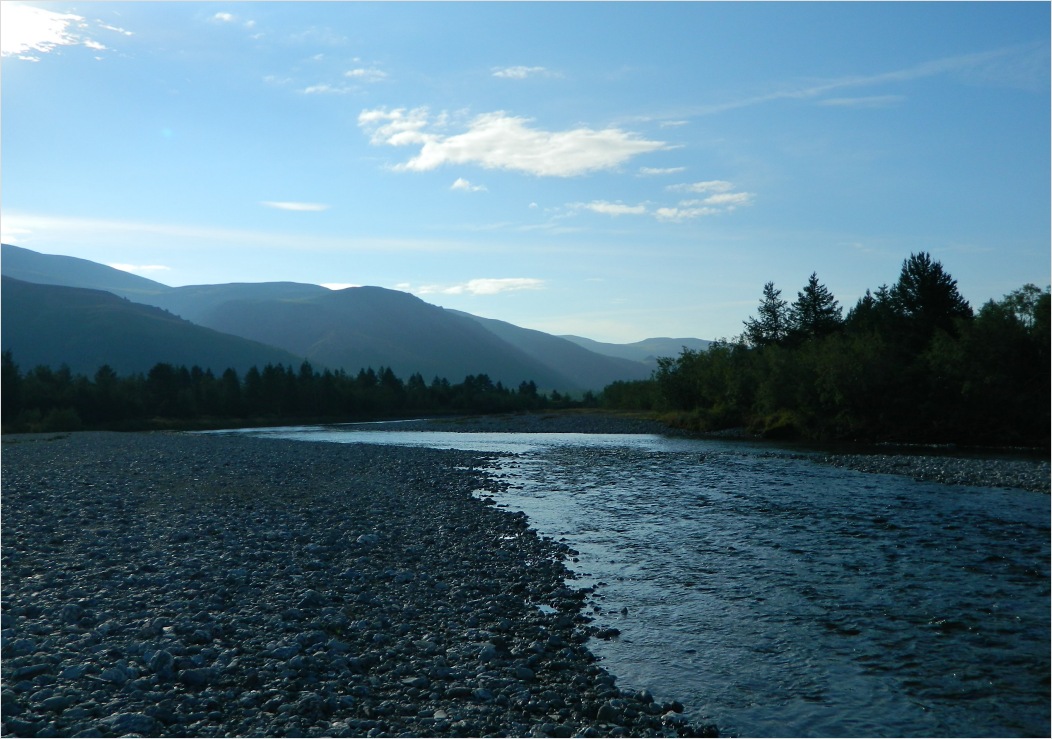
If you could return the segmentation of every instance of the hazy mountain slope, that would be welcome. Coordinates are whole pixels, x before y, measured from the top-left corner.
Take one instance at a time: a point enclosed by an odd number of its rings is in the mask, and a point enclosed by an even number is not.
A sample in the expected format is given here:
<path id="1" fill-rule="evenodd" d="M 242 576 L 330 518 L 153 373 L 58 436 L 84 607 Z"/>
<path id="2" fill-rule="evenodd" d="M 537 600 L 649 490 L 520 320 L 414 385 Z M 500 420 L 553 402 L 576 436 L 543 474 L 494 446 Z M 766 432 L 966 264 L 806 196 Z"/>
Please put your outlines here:
<path id="1" fill-rule="evenodd" d="M 624 344 L 605 343 L 573 335 L 565 335 L 561 337 L 593 352 L 613 357 L 618 357 L 646 363 L 650 367 L 656 366 L 656 359 L 660 357 L 678 357 L 684 346 L 693 350 L 704 350 L 713 342 L 694 338 L 672 338 L 658 337 L 645 339 L 639 342 Z"/>
<path id="2" fill-rule="evenodd" d="M 524 381 L 535 381 L 539 387 L 563 391 L 582 389 L 565 374 L 541 364 L 468 318 L 429 304 L 409 294 L 376 287 L 357 287 L 294 300 L 241 300 L 227 302 L 201 318 L 202 323 L 216 329 L 280 347 L 320 363 L 354 372 L 363 367 L 389 367 L 403 379 L 419 371 L 428 383 L 436 376 L 460 383 L 467 374 L 486 374 L 512 388 Z"/>
<path id="3" fill-rule="evenodd" d="M 612 381 L 648 378 L 651 367 L 639 363 L 648 351 L 618 357 L 614 352 L 618 346 L 593 343 L 605 350 L 597 353 L 592 346 L 578 346 L 587 339 L 574 342 L 503 322 L 439 308 L 405 293 L 377 288 L 356 288 L 335 292 L 317 285 L 287 282 L 241 283 L 172 287 L 83 259 L 41 254 L 11 245 L 3 245 L 2 274 L 30 282 L 105 290 L 142 304 L 159 307 L 198 325 L 259 342 L 308 358 L 316 364 L 354 372 L 363 367 L 389 367 L 404 379 L 418 371 L 429 381 L 436 375 L 457 383 L 469 374 L 484 374 L 511 387 L 532 379 L 540 388 L 568 391 L 603 388 Z"/>
<path id="4" fill-rule="evenodd" d="M 617 380 L 633 380 L 650 378 L 652 369 L 639 362 L 596 353 L 568 340 L 538 331 L 524 328 L 502 321 L 480 317 L 458 311 L 448 311 L 475 321 L 494 334 L 546 366 L 560 371 L 581 388 L 600 389 Z"/>
<path id="5" fill-rule="evenodd" d="M 3 275 L 26 282 L 103 290 L 142 302 L 144 298 L 164 293 L 173 289 L 167 285 L 87 260 L 68 256 L 43 254 L 4 243 L 0 249 L 0 267 Z"/>
<path id="6" fill-rule="evenodd" d="M 267 282 L 263 283 L 237 283 L 176 287 L 163 294 L 143 298 L 143 302 L 160 307 L 193 322 L 208 326 L 210 318 L 226 304 L 235 301 L 284 301 L 321 296 L 330 293 L 328 289 L 317 285 L 289 282 Z"/>
<path id="7" fill-rule="evenodd" d="M 147 371 L 158 362 L 200 367 L 220 373 L 230 366 L 242 373 L 254 364 L 261 368 L 268 363 L 298 366 L 303 359 L 285 351 L 195 325 L 157 308 L 136 303 L 104 291 L 24 282 L 4 275 L 0 292 L 0 344 L 5 351 L 10 350 L 17 364 L 26 370 L 40 364 L 56 367 L 65 362 L 73 371 L 91 376 L 102 364 L 108 364 L 120 374 Z"/>

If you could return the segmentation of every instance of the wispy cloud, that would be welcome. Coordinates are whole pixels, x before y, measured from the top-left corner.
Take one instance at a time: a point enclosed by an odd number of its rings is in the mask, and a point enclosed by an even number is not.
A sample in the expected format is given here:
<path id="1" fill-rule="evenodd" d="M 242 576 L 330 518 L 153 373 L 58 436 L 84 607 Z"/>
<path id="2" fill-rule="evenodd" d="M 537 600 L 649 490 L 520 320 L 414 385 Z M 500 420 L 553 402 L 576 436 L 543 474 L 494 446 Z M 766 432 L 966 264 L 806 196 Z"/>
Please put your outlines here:
<path id="1" fill-rule="evenodd" d="M 478 185 L 473 185 L 471 182 L 464 178 L 457 178 L 452 185 L 450 189 L 471 192 L 483 192 L 487 190 L 486 186 Z"/>
<path id="2" fill-rule="evenodd" d="M 227 228 L 200 224 L 149 222 L 99 218 L 81 218 L 5 210 L 2 224 L 5 244 L 14 241 L 31 248 L 58 247 L 73 243 L 111 246 L 118 244 L 137 248 L 147 240 L 159 246 L 182 250 L 189 244 L 199 249 L 226 248 L 231 247 L 249 250 L 271 248 L 287 251 L 291 243 L 305 250 L 367 253 L 426 252 L 441 254 L 480 252 L 492 253 L 492 245 L 478 245 L 459 239 L 403 239 L 363 235 L 358 237 L 332 236 L 305 233 Z"/>
<path id="3" fill-rule="evenodd" d="M 345 77 L 371 83 L 381 81 L 387 78 L 387 73 L 380 69 L 376 68 L 355 68 L 349 70 L 344 73 Z"/>
<path id="4" fill-rule="evenodd" d="M 699 115 L 708 115 L 783 100 L 814 100 L 820 104 L 838 104 L 824 102 L 822 96 L 841 90 L 868 87 L 946 75 L 957 75 L 962 81 L 1047 91 L 1048 81 L 1047 44 L 1037 45 L 1030 44 L 935 59 L 900 69 L 866 75 L 854 75 L 835 78 L 822 82 L 791 86 L 769 93 L 701 107 L 694 112 Z M 882 95 L 869 98 L 883 99 L 885 105 L 898 95 Z M 833 100 L 848 101 L 861 101 L 867 98 L 840 97 Z"/>
<path id="5" fill-rule="evenodd" d="M 237 17 L 233 14 L 228 12 L 216 12 L 211 18 L 212 21 L 222 23 L 231 23 L 235 21 Z"/>
<path id="6" fill-rule="evenodd" d="M 820 101 L 819 105 L 826 106 L 850 108 L 886 108 L 895 106 L 907 99 L 902 95 L 880 95 L 878 96 L 844 97 L 834 98 L 828 98 Z"/>
<path id="7" fill-rule="evenodd" d="M 423 285 L 414 289 L 404 283 L 399 288 L 422 295 L 433 294 L 459 295 L 464 294 L 480 296 L 494 295 L 507 292 L 544 289 L 545 281 L 533 278 L 478 278 L 462 283 L 451 285 Z"/>
<path id="8" fill-rule="evenodd" d="M 738 191 L 733 183 L 722 180 L 710 180 L 691 183 L 683 183 L 667 186 L 666 191 L 685 193 L 705 196 L 681 199 L 673 205 L 664 205 L 656 206 L 650 203 L 631 205 L 618 201 L 595 200 L 587 203 L 571 203 L 566 206 L 571 212 L 587 211 L 616 217 L 623 215 L 649 215 L 660 221 L 671 222 L 680 222 L 708 216 L 713 216 L 732 212 L 738 208 L 751 205 L 755 196 L 750 192 Z"/>
<path id="9" fill-rule="evenodd" d="M 374 145 L 420 146 L 419 153 L 394 169 L 405 171 L 430 171 L 446 164 L 473 164 L 490 169 L 507 169 L 540 176 L 569 177 L 615 168 L 635 156 L 665 148 L 665 142 L 647 140 L 617 128 L 596 129 L 580 128 L 554 132 L 531 127 L 531 119 L 509 115 L 502 111 L 482 114 L 469 121 L 462 133 L 447 135 L 443 132 L 449 117 L 444 114 L 433 120 L 426 108 L 389 110 L 382 108 L 362 111 L 358 124 L 368 132 Z"/>
<path id="10" fill-rule="evenodd" d="M 84 17 L 70 13 L 60 13 L 37 7 L 2 1 L 0 5 L 0 56 L 12 56 L 29 61 L 40 61 L 38 54 L 50 53 L 58 47 L 81 45 L 96 51 L 107 50 L 106 46 L 90 36 L 92 25 Z M 95 22 L 94 28 L 128 35 L 132 35 L 127 31 Z"/>
<path id="11" fill-rule="evenodd" d="M 583 209 L 602 214 L 614 216 L 627 215 L 641 215 L 646 214 L 647 210 L 646 205 L 642 204 L 632 206 L 619 202 L 610 202 L 601 200 L 597 200 L 586 203 L 577 203 L 570 206 L 579 209 Z"/>
<path id="12" fill-rule="evenodd" d="M 664 175 L 677 174 L 686 170 L 686 167 L 679 167 L 658 168 L 652 167 L 640 167 L 638 174 L 641 176 L 659 176 Z"/>
<path id="13" fill-rule="evenodd" d="M 693 193 L 716 192 L 727 192 L 734 189 L 733 183 L 721 180 L 712 180 L 690 183 L 682 183 L 668 186 L 666 189 L 673 192 L 686 192 Z"/>
<path id="14" fill-rule="evenodd" d="M 556 74 L 541 66 L 510 66 L 512 67 L 492 68 L 492 74 L 494 77 L 510 79 L 524 79 L 531 76 L 543 75 L 544 76 L 556 76 Z"/>
<path id="15" fill-rule="evenodd" d="M 270 208 L 287 211 L 304 212 L 319 212 L 327 210 L 330 206 L 326 204 L 306 202 L 280 201 L 261 201 L 261 205 Z"/>

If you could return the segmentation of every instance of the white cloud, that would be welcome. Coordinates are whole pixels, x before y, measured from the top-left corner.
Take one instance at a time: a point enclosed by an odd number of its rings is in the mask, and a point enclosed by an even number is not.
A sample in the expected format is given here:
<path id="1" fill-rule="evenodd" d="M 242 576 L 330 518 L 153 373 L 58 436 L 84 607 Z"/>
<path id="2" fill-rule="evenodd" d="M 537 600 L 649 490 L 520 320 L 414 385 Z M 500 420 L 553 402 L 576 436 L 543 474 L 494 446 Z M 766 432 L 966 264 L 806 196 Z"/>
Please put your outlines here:
<path id="1" fill-rule="evenodd" d="M 321 286 L 334 291 L 346 289 L 351 288 L 360 287 L 360 285 L 356 283 L 322 283 Z"/>
<path id="2" fill-rule="evenodd" d="M 217 12 L 212 16 L 212 20 L 217 22 L 228 23 L 235 21 L 236 17 L 232 14 L 227 12 Z"/>
<path id="3" fill-rule="evenodd" d="M 302 90 L 302 94 L 335 94 L 340 95 L 355 92 L 356 88 L 348 86 L 334 86 L 327 83 L 320 83 L 322 84 L 310 85 Z"/>
<path id="4" fill-rule="evenodd" d="M 658 168 L 650 167 L 640 167 L 639 172 L 639 176 L 656 176 L 672 174 L 676 174 L 685 171 L 686 167 L 679 167 Z"/>
<path id="5" fill-rule="evenodd" d="M 514 66 L 502 68 L 493 68 L 492 73 L 494 77 L 512 79 L 524 79 L 529 76 L 540 74 L 551 76 L 551 74 L 545 67 L 539 66 Z"/>
<path id="6" fill-rule="evenodd" d="M 509 169 L 539 176 L 569 177 L 614 168 L 635 156 L 665 148 L 665 142 L 647 140 L 616 128 L 596 129 L 582 128 L 554 132 L 530 127 L 531 119 L 507 115 L 502 111 L 482 114 L 471 120 L 464 132 L 452 135 L 442 133 L 447 117 L 443 115 L 433 120 L 426 109 L 397 109 L 390 111 L 385 109 L 363 110 L 359 117 L 359 125 L 370 133 L 372 144 L 420 146 L 419 154 L 394 168 L 398 170 L 429 171 L 446 164 L 475 164 L 488 169 Z"/>
<path id="7" fill-rule="evenodd" d="M 148 273 L 162 271 L 167 271 L 171 269 L 169 266 L 161 265 L 138 265 L 118 263 L 112 263 L 107 265 L 115 269 L 132 273 Z"/>
<path id="8" fill-rule="evenodd" d="M 480 192 L 488 190 L 485 186 L 477 185 L 472 185 L 466 178 L 457 178 L 451 186 L 451 190 L 459 190 L 471 192 Z"/>
<path id="9" fill-rule="evenodd" d="M 387 78 L 387 73 L 379 69 L 373 68 L 355 68 L 344 73 L 345 77 L 361 80 L 367 82 L 377 82 Z"/>
<path id="10" fill-rule="evenodd" d="M 705 192 L 727 192 L 734 189 L 733 183 L 721 180 L 713 180 L 691 183 L 687 183 L 671 185 L 666 188 L 670 191 L 677 192 L 704 193 Z"/>
<path id="11" fill-rule="evenodd" d="M 746 192 L 738 192 L 736 193 L 725 192 L 712 195 L 699 201 L 701 205 L 723 207 L 729 210 L 739 206 L 748 205 L 752 202 L 753 194 Z"/>
<path id="12" fill-rule="evenodd" d="M 18 55 L 27 60 L 39 60 L 34 56 L 25 56 L 30 52 L 48 53 L 58 46 L 78 45 L 84 42 L 80 30 L 86 27 L 84 18 L 74 14 L 58 13 L 40 8 L 13 3 L 3 2 L 0 6 L 0 56 Z"/>
<path id="13" fill-rule="evenodd" d="M 598 213 L 614 216 L 627 215 L 641 215 L 647 212 L 646 206 L 642 204 L 633 206 L 626 205 L 620 202 L 613 203 L 599 200 L 586 203 L 582 203 L 576 204 L 576 207 L 592 211 Z"/>
<path id="14" fill-rule="evenodd" d="M 302 212 L 318 212 L 327 210 L 330 206 L 326 204 L 305 202 L 277 201 L 262 201 L 261 205 L 271 208 L 280 210 Z"/>
<path id="15" fill-rule="evenodd" d="M 545 284 L 543 280 L 532 278 L 478 278 L 459 284 L 443 286 L 439 285 L 423 285 L 412 291 L 418 294 L 435 294 L 458 295 L 462 294 L 479 295 L 493 295 L 505 292 L 542 289 Z"/>
<path id="16" fill-rule="evenodd" d="M 705 216 L 715 215 L 721 212 L 719 209 L 710 207 L 693 207 L 682 203 L 679 207 L 663 207 L 656 210 L 655 215 L 658 220 L 667 221 L 683 221 Z"/>

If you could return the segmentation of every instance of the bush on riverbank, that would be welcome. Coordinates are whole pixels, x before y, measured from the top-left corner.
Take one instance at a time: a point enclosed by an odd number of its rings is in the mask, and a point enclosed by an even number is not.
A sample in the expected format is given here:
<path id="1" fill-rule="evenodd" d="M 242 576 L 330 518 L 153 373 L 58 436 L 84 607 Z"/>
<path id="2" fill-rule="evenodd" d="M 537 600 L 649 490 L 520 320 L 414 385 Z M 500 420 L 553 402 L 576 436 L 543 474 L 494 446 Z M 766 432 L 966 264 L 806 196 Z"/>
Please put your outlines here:
<path id="1" fill-rule="evenodd" d="M 925 253 L 905 259 L 897 284 L 866 293 L 843 318 L 838 303 L 814 274 L 792 305 L 782 299 L 772 283 L 766 284 L 757 317 L 747 320 L 742 336 L 716 343 L 704 351 L 684 350 L 679 357 L 661 359 L 653 380 L 608 387 L 602 397 L 604 407 L 662 412 L 673 425 L 705 432 L 740 426 L 770 438 L 1049 446 L 1050 291 L 1028 285 L 984 306 L 975 314 L 956 289 L 956 281 Z"/>

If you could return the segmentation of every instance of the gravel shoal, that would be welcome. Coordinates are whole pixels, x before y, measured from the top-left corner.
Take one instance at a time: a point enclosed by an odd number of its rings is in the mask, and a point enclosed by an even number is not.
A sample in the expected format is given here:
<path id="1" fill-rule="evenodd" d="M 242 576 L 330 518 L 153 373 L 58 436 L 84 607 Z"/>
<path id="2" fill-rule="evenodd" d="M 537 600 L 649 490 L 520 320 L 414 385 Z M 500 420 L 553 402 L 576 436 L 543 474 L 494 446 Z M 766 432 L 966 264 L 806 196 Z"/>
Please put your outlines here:
<path id="1" fill-rule="evenodd" d="M 2 451 L 2 731 L 5 736 L 713 736 L 716 728 L 687 725 L 680 704 L 621 690 L 585 646 L 598 630 L 580 610 L 588 591 L 567 586 L 569 548 L 529 530 L 525 516 L 498 509 L 484 494 L 500 484 L 486 473 L 489 455 L 471 452 L 362 445 L 326 444 L 214 435 L 84 432 L 65 436 L 5 436 Z"/>
<path id="2" fill-rule="evenodd" d="M 775 456 L 800 456 L 822 463 L 869 473 L 906 475 L 915 479 L 946 484 L 988 487 L 1016 488 L 1048 493 L 1052 487 L 1049 460 L 1017 458 L 975 458 L 942 454 L 866 453 L 809 453 L 805 455 L 765 450 L 779 446 L 778 442 L 764 441 L 742 429 L 700 434 L 671 428 L 658 421 L 598 413 L 561 413 L 551 414 L 530 413 L 493 416 L 442 418 L 411 421 L 365 424 L 368 428 L 415 431 L 508 432 L 537 433 L 650 434 L 755 443 L 757 453 Z"/>
<path id="3" fill-rule="evenodd" d="M 555 413 L 524 413 L 476 416 L 441 417 L 404 421 L 396 421 L 355 424 L 367 429 L 409 431 L 440 431 L 474 433 L 500 432 L 505 433 L 574 433 L 597 434 L 658 434 L 671 435 L 679 432 L 658 421 L 604 413 L 587 413 L 559 412 Z"/>
<path id="4" fill-rule="evenodd" d="M 1050 493 L 1050 466 L 1048 461 L 1027 459 L 990 459 L 929 455 L 836 454 L 820 456 L 818 460 L 824 463 L 870 473 L 904 475 L 920 480 L 951 485 L 1008 488 L 1017 488 L 1037 492 Z"/>

